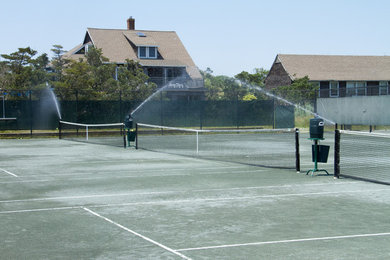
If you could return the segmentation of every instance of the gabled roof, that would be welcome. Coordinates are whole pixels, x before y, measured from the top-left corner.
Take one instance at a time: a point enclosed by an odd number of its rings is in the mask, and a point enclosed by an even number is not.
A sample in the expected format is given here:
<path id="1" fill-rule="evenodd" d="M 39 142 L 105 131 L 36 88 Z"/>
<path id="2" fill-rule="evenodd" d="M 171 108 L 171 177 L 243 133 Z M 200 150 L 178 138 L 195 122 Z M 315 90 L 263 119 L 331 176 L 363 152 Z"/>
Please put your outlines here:
<path id="1" fill-rule="evenodd" d="M 158 31 L 136 30 L 104 29 L 88 28 L 85 36 L 84 43 L 85 45 L 89 41 L 97 48 L 102 49 L 103 55 L 108 58 L 110 62 L 121 64 L 126 62 L 126 59 L 138 61 L 142 66 L 186 67 L 189 74 L 192 78 L 201 78 L 199 70 L 192 68 L 196 68 L 195 64 L 177 35 L 175 31 Z M 157 46 L 160 59 L 139 59 L 137 53 L 137 46 Z M 67 55 L 70 58 L 76 58 L 77 54 L 72 53 L 69 51 Z"/>
<path id="2" fill-rule="evenodd" d="M 275 63 L 280 62 L 292 80 L 306 76 L 313 81 L 328 81 L 332 80 L 339 81 L 390 81 L 390 56 L 353 56 L 331 55 L 294 55 L 278 54 L 275 60 Z"/>

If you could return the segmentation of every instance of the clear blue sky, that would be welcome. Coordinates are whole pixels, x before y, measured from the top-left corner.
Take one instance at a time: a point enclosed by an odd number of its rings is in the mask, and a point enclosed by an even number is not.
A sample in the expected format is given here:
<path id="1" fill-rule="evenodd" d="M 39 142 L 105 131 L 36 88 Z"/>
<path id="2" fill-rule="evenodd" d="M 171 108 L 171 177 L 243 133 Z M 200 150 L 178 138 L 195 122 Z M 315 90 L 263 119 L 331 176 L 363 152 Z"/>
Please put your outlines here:
<path id="1" fill-rule="evenodd" d="M 41 54 L 46 52 L 51 56 L 51 46 L 58 43 L 68 50 L 81 43 L 88 27 L 116 29 L 125 29 L 127 17 L 132 16 L 136 19 L 136 29 L 176 31 L 198 67 L 203 70 L 210 66 L 215 75 L 224 75 L 233 76 L 244 70 L 252 73 L 255 67 L 269 69 L 277 53 L 290 54 L 378 55 L 390 55 L 389 23 L 390 0 L 328 0 L 324 1 L 308 0 L 187 0 L 150 0 L 146 1 L 134 0 L 89 0 L 77 1 L 73 0 L 63 1 L 35 0 L 2 0 L 1 4 L 0 19 L 0 54 L 15 52 L 17 48 L 30 46 Z"/>

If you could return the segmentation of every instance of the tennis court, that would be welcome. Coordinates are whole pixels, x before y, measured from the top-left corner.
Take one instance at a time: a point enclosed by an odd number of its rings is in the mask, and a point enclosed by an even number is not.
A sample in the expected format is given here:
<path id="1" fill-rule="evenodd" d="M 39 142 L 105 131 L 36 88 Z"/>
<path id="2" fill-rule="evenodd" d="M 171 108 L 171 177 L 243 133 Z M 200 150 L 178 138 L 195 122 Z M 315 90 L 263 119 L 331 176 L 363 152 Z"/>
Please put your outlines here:
<path id="1" fill-rule="evenodd" d="M 292 169 L 277 169 L 141 150 L 52 139 L 26 139 L 22 140 L 0 140 L 0 220 L 0 254 L 3 259 L 51 259 L 56 258 L 79 259 L 388 259 L 390 255 L 390 186 L 342 178 L 334 180 L 332 175 L 307 176 L 304 171 L 310 168 L 310 160 L 302 158 L 301 174 Z M 309 143 L 301 143 L 303 157 L 310 151 Z"/>

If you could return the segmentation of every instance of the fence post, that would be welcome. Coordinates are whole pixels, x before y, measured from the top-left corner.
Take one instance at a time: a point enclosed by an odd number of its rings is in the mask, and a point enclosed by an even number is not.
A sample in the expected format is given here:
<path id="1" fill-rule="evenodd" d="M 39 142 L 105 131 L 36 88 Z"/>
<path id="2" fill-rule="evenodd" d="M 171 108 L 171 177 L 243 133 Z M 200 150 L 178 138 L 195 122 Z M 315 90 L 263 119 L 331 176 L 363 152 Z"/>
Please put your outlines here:
<path id="1" fill-rule="evenodd" d="M 300 173 L 300 155 L 299 138 L 299 130 L 297 127 L 295 130 L 295 145 L 296 161 L 296 169 L 297 173 Z"/>
<path id="2" fill-rule="evenodd" d="M 122 122 L 124 117 L 123 115 L 122 102 L 122 91 L 119 91 L 119 115 L 120 119 L 119 117 L 119 122 Z"/>
<path id="3" fill-rule="evenodd" d="M 75 93 L 76 101 L 76 106 L 75 104 L 76 112 L 76 122 L 79 122 L 79 118 L 78 105 L 78 92 L 77 89 Z"/>
<path id="4" fill-rule="evenodd" d="M 340 132 L 336 127 L 335 132 L 335 139 L 334 164 L 334 178 L 336 178 L 338 179 L 340 175 Z M 336 126 L 337 128 L 337 125 Z"/>
<path id="5" fill-rule="evenodd" d="M 29 99 L 30 115 L 30 135 L 32 138 L 33 132 L 33 113 L 32 98 L 32 91 L 30 90 L 28 91 L 29 95 Z"/>

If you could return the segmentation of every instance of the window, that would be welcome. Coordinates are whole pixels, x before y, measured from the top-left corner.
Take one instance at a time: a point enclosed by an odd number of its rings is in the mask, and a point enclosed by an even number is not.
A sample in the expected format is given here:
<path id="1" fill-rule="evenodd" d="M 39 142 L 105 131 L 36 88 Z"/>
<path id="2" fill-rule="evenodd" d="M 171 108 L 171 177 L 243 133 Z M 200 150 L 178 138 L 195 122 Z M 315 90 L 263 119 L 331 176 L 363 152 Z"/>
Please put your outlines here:
<path id="1" fill-rule="evenodd" d="M 356 81 L 358 82 L 347 82 L 347 95 L 345 96 L 363 96 L 367 95 L 366 90 L 367 92 L 366 82 L 360 81 Z"/>
<path id="2" fill-rule="evenodd" d="M 157 48 L 155 47 L 149 47 L 149 58 L 157 58 Z"/>
<path id="3" fill-rule="evenodd" d="M 146 47 L 139 47 L 139 58 L 146 58 Z"/>
<path id="4" fill-rule="evenodd" d="M 386 81 L 380 81 L 379 84 L 379 95 L 388 95 L 388 82 Z"/>
<path id="5" fill-rule="evenodd" d="M 338 82 L 334 81 L 335 82 L 330 82 L 330 96 L 333 97 L 338 97 Z"/>
<path id="6" fill-rule="evenodd" d="M 366 82 L 356 82 L 357 95 L 360 96 L 365 96 L 366 94 Z"/>
<path id="7" fill-rule="evenodd" d="M 150 59 L 156 59 L 157 57 L 157 47 L 153 46 L 139 46 L 138 49 L 138 56 L 139 58 Z"/>
<path id="8" fill-rule="evenodd" d="M 346 83 L 347 89 L 346 97 L 347 95 L 347 97 L 352 96 L 356 96 L 356 82 L 348 82 Z"/>

